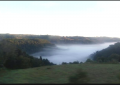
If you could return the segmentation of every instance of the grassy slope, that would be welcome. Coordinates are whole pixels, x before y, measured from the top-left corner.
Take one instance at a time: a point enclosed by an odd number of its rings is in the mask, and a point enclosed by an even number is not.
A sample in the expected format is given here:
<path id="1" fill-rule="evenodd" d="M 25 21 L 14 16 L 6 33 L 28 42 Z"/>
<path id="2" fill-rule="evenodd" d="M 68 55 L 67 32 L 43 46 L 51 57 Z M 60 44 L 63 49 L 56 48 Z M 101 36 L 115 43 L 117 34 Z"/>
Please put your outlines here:
<path id="1" fill-rule="evenodd" d="M 67 65 L 60 65 L 52 66 L 48 66 L 33 68 L 25 69 L 13 70 L 5 72 L 4 71 L 1 75 L 0 73 L 0 82 L 5 83 L 59 83 L 57 84 L 64 83 L 68 83 L 69 81 L 68 82 L 68 77 L 75 73 L 77 69 L 81 68 L 88 73 L 89 78 L 91 79 L 89 83 L 115 83 L 119 82 L 118 78 L 117 77 L 119 73 L 120 75 L 120 64 L 71 64 Z M 47 69 L 47 68 L 51 68 L 52 69 Z"/>

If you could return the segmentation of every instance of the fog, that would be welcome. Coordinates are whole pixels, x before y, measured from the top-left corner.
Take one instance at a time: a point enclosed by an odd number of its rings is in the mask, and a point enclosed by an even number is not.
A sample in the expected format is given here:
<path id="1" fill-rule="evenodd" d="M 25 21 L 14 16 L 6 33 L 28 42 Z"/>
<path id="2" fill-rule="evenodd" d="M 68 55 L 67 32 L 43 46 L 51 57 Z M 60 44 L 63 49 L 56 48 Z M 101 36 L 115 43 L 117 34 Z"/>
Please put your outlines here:
<path id="1" fill-rule="evenodd" d="M 42 56 L 43 59 L 48 59 L 49 61 L 54 63 L 58 65 L 62 63 L 63 62 L 67 62 L 67 63 L 75 61 L 84 62 L 89 58 L 89 55 L 95 52 L 103 49 L 108 47 L 108 46 L 113 44 L 116 42 L 111 42 L 111 43 L 95 44 L 87 44 L 86 46 L 86 44 L 72 45 L 74 44 L 70 45 L 55 45 L 60 49 L 50 48 L 45 48 L 44 51 L 40 52 L 39 52 L 32 54 L 32 56 L 40 58 L 38 57 Z"/>

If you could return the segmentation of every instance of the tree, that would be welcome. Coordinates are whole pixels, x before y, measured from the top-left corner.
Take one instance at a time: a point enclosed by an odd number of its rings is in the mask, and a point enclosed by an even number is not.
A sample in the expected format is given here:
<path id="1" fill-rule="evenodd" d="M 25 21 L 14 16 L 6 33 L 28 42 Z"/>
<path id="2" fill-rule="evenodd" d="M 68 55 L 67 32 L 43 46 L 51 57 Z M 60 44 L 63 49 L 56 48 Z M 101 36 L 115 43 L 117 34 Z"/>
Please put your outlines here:
<path id="1" fill-rule="evenodd" d="M 74 61 L 73 64 L 79 64 L 79 61 Z"/>
<path id="2" fill-rule="evenodd" d="M 113 63 L 117 63 L 120 62 L 120 55 L 116 54 L 111 54 L 109 58 L 108 59 L 109 61 Z"/>
<path id="3" fill-rule="evenodd" d="M 90 59 L 88 59 L 87 58 L 86 63 L 92 63 L 94 62 Z"/>
<path id="4" fill-rule="evenodd" d="M 18 68 L 24 69 L 22 68 L 28 68 L 32 66 L 30 62 L 30 58 L 26 57 L 25 57 L 22 55 L 18 57 L 17 60 L 16 65 L 17 63 Z"/>
<path id="5" fill-rule="evenodd" d="M 17 56 L 23 55 L 22 54 L 22 50 L 18 49 L 15 50 Z"/>
<path id="6" fill-rule="evenodd" d="M 42 61 L 42 56 L 40 56 L 40 61 Z"/>
<path id="7" fill-rule="evenodd" d="M 62 65 L 67 64 L 67 62 L 62 62 Z"/>
<path id="8" fill-rule="evenodd" d="M 9 56 L 4 65 L 5 65 L 5 67 L 10 69 L 14 69 L 18 68 L 17 65 L 17 57 L 13 56 Z"/>

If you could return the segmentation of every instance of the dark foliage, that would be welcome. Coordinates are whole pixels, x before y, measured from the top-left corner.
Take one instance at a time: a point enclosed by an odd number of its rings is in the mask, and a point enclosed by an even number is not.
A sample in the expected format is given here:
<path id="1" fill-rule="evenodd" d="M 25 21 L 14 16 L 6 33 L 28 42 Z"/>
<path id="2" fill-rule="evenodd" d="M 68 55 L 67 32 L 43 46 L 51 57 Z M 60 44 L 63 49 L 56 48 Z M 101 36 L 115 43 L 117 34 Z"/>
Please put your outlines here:
<path id="1" fill-rule="evenodd" d="M 76 74 L 72 76 L 69 77 L 69 80 L 70 84 L 84 84 L 88 83 L 90 79 L 88 77 L 87 73 L 85 72 L 81 69 L 77 70 Z"/>
<path id="2" fill-rule="evenodd" d="M 91 56 L 94 62 L 95 61 L 96 61 L 100 63 L 105 63 L 103 62 L 112 63 L 116 63 L 120 62 L 120 43 L 118 43 L 120 42 L 116 43 L 113 45 L 111 45 L 107 48 L 100 51 L 98 51 L 91 55 Z"/>
<path id="3" fill-rule="evenodd" d="M 3 46 L 5 42 L 6 43 L 9 44 L 7 43 L 13 44 L 17 47 L 26 52 L 30 54 L 38 51 L 43 50 L 43 48 L 50 46 L 48 47 L 54 47 L 55 45 L 46 40 L 42 39 L 5 39 L 0 42 Z"/>
<path id="4" fill-rule="evenodd" d="M 69 64 L 80 64 L 79 61 L 74 61 L 72 62 L 68 62 L 70 63 L 64 62 L 62 62 L 62 65 Z M 81 63 L 82 63 L 82 62 L 81 61 Z"/>
<path id="5" fill-rule="evenodd" d="M 62 62 L 62 65 L 69 64 L 66 62 Z"/>
<path id="6" fill-rule="evenodd" d="M 54 64 L 48 61 L 50 60 L 46 59 L 42 59 L 41 55 L 40 58 L 36 58 L 27 54 L 27 53 L 20 49 L 15 45 L 12 43 L 11 43 L 7 42 L 9 43 L 5 42 L 4 43 L 0 43 L 0 49 L 1 47 L 0 52 L 0 66 L 3 67 L 5 66 L 6 68 L 13 69 L 20 69 L 27 68 L 36 67 L 48 65 L 56 65 Z"/>

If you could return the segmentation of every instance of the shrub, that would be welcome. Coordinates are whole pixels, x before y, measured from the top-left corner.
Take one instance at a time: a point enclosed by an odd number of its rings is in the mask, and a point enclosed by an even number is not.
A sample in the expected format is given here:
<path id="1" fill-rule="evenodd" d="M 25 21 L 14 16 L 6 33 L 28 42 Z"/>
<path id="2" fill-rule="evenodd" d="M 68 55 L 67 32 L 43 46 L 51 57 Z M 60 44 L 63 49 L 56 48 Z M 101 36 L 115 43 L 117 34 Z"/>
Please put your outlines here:
<path id="1" fill-rule="evenodd" d="M 73 64 L 79 64 L 79 61 L 74 61 Z"/>
<path id="2" fill-rule="evenodd" d="M 76 73 L 75 75 L 69 77 L 69 80 L 70 84 L 83 84 L 88 83 L 89 79 L 87 73 L 85 72 L 81 69 L 79 69 Z"/>
<path id="3" fill-rule="evenodd" d="M 67 62 L 62 62 L 62 65 L 67 64 Z"/>

